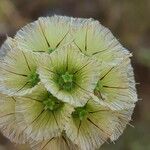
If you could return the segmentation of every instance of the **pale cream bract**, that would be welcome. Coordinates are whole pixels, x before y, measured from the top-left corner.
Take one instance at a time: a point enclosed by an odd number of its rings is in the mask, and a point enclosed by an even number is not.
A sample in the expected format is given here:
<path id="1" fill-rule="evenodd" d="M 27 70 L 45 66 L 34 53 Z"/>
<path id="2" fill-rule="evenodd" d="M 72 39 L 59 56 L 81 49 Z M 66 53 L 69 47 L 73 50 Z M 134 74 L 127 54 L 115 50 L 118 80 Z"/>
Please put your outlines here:
<path id="1" fill-rule="evenodd" d="M 38 72 L 40 76 L 42 84 L 43 83 L 44 84 L 48 91 L 50 91 L 53 95 L 59 99 L 60 99 L 65 102 L 67 102 L 75 106 L 81 106 L 85 105 L 87 101 L 90 97 L 94 90 L 99 79 L 100 74 L 99 72 L 100 64 L 95 60 L 91 59 L 88 57 L 82 54 L 77 48 L 72 45 L 68 45 L 70 46 L 66 46 L 61 49 L 58 48 L 58 49 L 49 55 L 45 55 L 41 56 L 41 60 L 39 62 L 39 67 Z M 66 73 L 70 74 L 72 76 L 72 80 L 69 86 L 69 81 L 68 83 L 63 81 L 63 76 L 65 77 Z M 61 80 L 62 77 L 62 82 Z"/>
<path id="2" fill-rule="evenodd" d="M 38 77 L 39 75 L 35 72 L 37 72 L 37 58 L 33 53 L 25 52 L 15 47 L 14 49 L 10 49 L 10 50 L 5 57 L 0 63 L 0 91 L 5 94 L 12 95 L 24 95 L 28 93 L 31 93 L 33 89 L 37 88 L 38 90 L 39 86 L 39 81 L 40 81 Z"/>
<path id="3" fill-rule="evenodd" d="M 64 104 L 62 102 L 58 108 L 51 111 L 45 107 L 45 105 L 44 101 L 48 99 L 51 101 L 55 98 L 48 92 L 46 90 L 44 87 L 42 87 L 32 92 L 32 94 L 28 94 L 27 96 L 23 97 L 16 97 L 16 119 L 20 128 L 24 134 L 33 139 L 37 141 L 47 140 L 47 139 L 55 137 L 60 136 L 63 130 L 64 130 L 63 126 L 70 116 L 73 110 L 74 109 L 67 104 L 68 103 Z"/>
<path id="4" fill-rule="evenodd" d="M 0 129 L 3 134 L 13 142 L 21 144 L 28 143 L 33 150 L 94 150 L 99 148 L 104 142 L 117 140 L 129 123 L 136 103 L 138 99 L 136 91 L 134 75 L 130 57 L 132 56 L 129 51 L 124 48 L 108 29 L 101 25 L 99 22 L 92 19 L 76 18 L 61 16 L 53 16 L 51 17 L 41 17 L 36 21 L 27 25 L 18 31 L 13 38 L 8 37 L 1 48 L 0 55 Z"/>
<path id="5" fill-rule="evenodd" d="M 15 101 L 14 97 L 10 97 L 6 95 L 2 94 L 0 94 L 0 125 L 1 131 L 3 134 L 5 136 L 11 140 L 13 142 L 21 144 L 19 143 L 25 143 L 27 140 L 27 138 L 23 135 L 21 130 L 20 130 L 18 125 L 16 121 L 15 111 L 15 107 L 16 99 Z"/>

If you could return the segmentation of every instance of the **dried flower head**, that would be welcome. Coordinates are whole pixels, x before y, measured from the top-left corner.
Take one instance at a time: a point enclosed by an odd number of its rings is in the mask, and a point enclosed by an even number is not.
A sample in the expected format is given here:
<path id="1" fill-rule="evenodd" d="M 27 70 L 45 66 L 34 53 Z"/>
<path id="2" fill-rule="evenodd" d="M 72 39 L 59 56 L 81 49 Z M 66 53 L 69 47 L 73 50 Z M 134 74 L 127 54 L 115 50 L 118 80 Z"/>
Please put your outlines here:
<path id="1" fill-rule="evenodd" d="M 86 19 L 58 16 L 51 17 L 43 17 L 34 22 L 27 25 L 17 32 L 14 38 L 8 38 L 1 47 L 0 68 L 0 91 L 1 95 L 0 104 L 0 128 L 3 134 L 15 143 L 26 143 L 30 144 L 32 149 L 39 150 L 46 150 L 50 149 L 57 150 L 91 150 L 99 148 L 105 142 L 109 140 L 114 142 L 121 135 L 131 119 L 137 98 L 133 71 L 130 60 L 131 54 L 118 41 L 109 30 L 93 19 Z"/>

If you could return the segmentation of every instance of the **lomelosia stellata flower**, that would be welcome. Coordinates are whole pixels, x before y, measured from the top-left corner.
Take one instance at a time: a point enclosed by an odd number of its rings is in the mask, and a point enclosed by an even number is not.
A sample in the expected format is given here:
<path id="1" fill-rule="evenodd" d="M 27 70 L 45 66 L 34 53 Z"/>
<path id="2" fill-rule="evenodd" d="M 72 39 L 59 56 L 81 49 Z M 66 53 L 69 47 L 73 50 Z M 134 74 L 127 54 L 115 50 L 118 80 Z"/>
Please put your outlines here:
<path id="1" fill-rule="evenodd" d="M 137 96 L 133 71 L 130 58 L 132 56 L 129 51 L 122 46 L 109 30 L 103 26 L 97 21 L 90 19 L 76 18 L 61 16 L 54 16 L 50 17 L 41 17 L 36 21 L 27 25 L 18 31 L 13 38 L 8 37 L 1 48 L 0 67 L 0 128 L 2 133 L 14 143 L 19 144 L 28 143 L 32 149 L 39 150 L 91 150 L 98 149 L 104 142 L 117 140 L 129 123 L 136 103 L 138 99 Z"/>

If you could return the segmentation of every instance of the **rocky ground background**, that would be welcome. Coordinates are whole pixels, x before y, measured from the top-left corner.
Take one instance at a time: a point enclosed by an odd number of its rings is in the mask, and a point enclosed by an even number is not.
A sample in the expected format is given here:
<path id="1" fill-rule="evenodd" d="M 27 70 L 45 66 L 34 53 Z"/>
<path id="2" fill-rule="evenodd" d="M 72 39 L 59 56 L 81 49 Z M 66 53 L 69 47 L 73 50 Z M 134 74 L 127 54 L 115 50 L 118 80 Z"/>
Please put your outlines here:
<path id="1" fill-rule="evenodd" d="M 0 0 L 0 45 L 5 40 L 7 35 L 12 37 L 18 29 L 41 16 L 50 16 L 54 14 L 64 15 L 78 17 L 91 17 L 96 19 L 100 21 L 104 26 L 108 27 L 124 46 L 128 48 L 133 54 L 132 63 L 135 69 L 136 82 L 141 83 L 137 86 L 138 90 L 139 98 L 143 100 L 139 101 L 136 107 L 131 124 L 136 128 L 128 127 L 124 133 L 116 143 L 104 144 L 100 150 L 150 150 L 150 141 L 149 143 L 150 135 L 150 73 L 150 21 L 149 17 L 150 13 L 150 0 L 85 0 Z M 11 143 L 7 139 L 0 135 L 0 150 L 29 150 L 28 146 L 16 146 Z"/>

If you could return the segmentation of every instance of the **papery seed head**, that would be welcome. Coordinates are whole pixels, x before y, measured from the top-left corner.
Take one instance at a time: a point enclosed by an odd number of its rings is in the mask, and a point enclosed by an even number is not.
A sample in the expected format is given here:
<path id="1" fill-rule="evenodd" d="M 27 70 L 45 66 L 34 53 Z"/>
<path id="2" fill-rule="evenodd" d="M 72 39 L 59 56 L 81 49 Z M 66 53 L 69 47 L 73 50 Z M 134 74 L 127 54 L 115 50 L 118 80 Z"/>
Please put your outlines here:
<path id="1" fill-rule="evenodd" d="M 54 16 L 50 17 L 41 17 L 36 21 L 27 25 L 18 31 L 14 38 L 8 38 L 1 47 L 0 58 L 0 126 L 2 133 L 12 141 L 18 143 L 29 142 L 35 150 L 47 150 L 51 148 L 57 150 L 80 150 L 93 150 L 98 149 L 102 144 L 108 140 L 115 141 L 121 135 L 131 119 L 137 98 L 134 75 L 130 59 L 131 55 L 129 51 L 124 48 L 108 29 L 101 25 L 99 22 L 92 19 L 76 18 L 61 16 Z M 33 146 L 31 141 L 34 141 L 35 146 Z"/>

